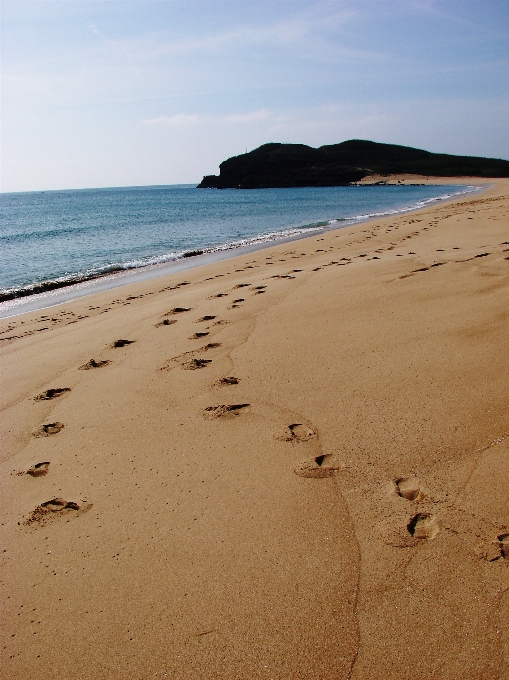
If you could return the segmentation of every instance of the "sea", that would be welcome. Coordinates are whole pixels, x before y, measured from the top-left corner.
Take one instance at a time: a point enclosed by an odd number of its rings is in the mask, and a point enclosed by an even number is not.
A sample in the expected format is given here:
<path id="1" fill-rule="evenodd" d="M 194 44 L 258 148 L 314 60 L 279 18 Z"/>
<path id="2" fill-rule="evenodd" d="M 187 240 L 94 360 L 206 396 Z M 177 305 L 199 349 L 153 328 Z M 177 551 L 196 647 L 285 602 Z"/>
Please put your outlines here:
<path id="1" fill-rule="evenodd" d="M 238 254 L 239 248 L 255 249 L 282 239 L 289 240 L 383 216 L 400 214 L 479 189 L 479 187 L 463 185 L 390 185 L 246 190 L 220 190 L 198 189 L 193 185 L 135 187 L 8 193 L 0 193 L 0 304 L 34 295 L 39 297 L 59 288 L 76 286 L 96 279 L 121 277 L 122 282 L 129 282 L 126 272 L 147 270 L 166 273 L 169 265 L 178 263 L 196 267 L 204 256 Z"/>

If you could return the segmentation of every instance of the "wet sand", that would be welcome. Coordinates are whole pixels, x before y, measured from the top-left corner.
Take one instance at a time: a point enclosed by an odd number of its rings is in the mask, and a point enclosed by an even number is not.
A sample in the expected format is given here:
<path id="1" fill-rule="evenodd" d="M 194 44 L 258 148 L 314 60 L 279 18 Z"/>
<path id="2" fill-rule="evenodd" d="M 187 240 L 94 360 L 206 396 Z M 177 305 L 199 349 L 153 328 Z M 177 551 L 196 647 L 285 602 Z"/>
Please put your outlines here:
<path id="1" fill-rule="evenodd" d="M 509 676 L 509 382 L 507 378 L 509 259 L 509 180 L 491 180 L 486 193 L 288 243 L 185 272 L 99 293 L 60 306 L 3 320 L 0 325 L 2 398 L 2 676 L 7 679 L 57 676 L 82 680 L 167 678 L 312 679 L 497 679 Z"/>

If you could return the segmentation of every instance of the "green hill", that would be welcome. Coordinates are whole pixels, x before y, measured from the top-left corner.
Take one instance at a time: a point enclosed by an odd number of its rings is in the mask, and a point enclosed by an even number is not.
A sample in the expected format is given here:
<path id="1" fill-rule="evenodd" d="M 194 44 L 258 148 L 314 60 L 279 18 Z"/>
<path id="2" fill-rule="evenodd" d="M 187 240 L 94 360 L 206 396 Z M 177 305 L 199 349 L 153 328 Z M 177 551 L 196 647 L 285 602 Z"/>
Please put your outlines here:
<path id="1" fill-rule="evenodd" d="M 327 145 L 316 149 L 305 145 L 272 143 L 266 144 L 248 153 L 228 159 L 220 164 L 220 174 L 205 176 L 198 188 L 269 188 L 315 186 L 340 186 L 355 182 L 370 174 L 392 174 L 407 173 L 439 177 L 450 176 L 509 177 L 509 160 L 432 153 L 427 151 L 398 145 L 384 144 L 362 140 L 350 140 L 334 145 Z"/>

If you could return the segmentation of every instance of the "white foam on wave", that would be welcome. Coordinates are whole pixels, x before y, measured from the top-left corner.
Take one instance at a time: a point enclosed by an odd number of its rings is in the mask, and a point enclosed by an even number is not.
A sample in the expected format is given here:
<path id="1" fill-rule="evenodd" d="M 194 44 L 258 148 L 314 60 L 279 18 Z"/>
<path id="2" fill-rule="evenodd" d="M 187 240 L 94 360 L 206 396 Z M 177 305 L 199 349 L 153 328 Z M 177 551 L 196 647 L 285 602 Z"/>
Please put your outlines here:
<path id="1" fill-rule="evenodd" d="M 189 257 L 223 252 L 257 244 L 261 244 L 311 233 L 321 232 L 332 229 L 357 223 L 363 221 L 400 214 L 420 209 L 432 204 L 465 194 L 482 190 L 482 186 L 469 185 L 459 190 L 420 200 L 410 205 L 395 209 L 357 215 L 350 217 L 334 218 L 328 221 L 281 230 L 271 232 L 211 246 L 198 247 L 179 251 L 172 251 L 164 254 L 122 262 L 108 264 L 95 268 L 90 268 L 81 272 L 65 274 L 50 281 L 46 282 L 30 284 L 22 288 L 2 289 L 0 293 L 7 293 L 25 291 L 20 297 L 15 297 L 18 301 L 29 293 L 30 297 L 37 295 L 49 295 L 56 294 L 61 287 L 67 285 L 74 285 L 80 288 L 85 287 L 98 278 L 126 274 L 131 270 L 139 269 L 181 261 Z M 39 287 L 45 283 L 57 283 L 56 290 L 50 291 L 28 293 L 30 289 Z M 8 301 L 0 303 L 3 307 Z M 13 299 L 10 304 L 15 304 Z"/>
<path id="2" fill-rule="evenodd" d="M 412 205 L 401 208 L 388 210 L 379 212 L 369 213 L 347 218 L 337 218 L 330 221 L 331 225 L 341 223 L 362 221 L 379 217 L 384 217 L 394 215 L 401 214 L 423 208 L 434 203 L 440 202 L 457 196 L 474 192 L 481 190 L 484 187 L 480 186 L 468 185 L 465 189 L 455 192 L 442 194 L 436 197 L 432 197 L 418 201 Z"/>
<path id="3" fill-rule="evenodd" d="M 192 252 L 197 255 L 208 254 L 241 248 L 247 246 L 266 242 L 275 241 L 297 235 L 323 230 L 328 223 L 322 223 L 315 226 L 309 226 L 278 231 L 245 238 L 223 244 L 206 247 L 199 247 L 191 250 L 187 249 L 182 251 L 174 252 L 148 258 L 143 258 L 126 262 L 121 266 L 126 269 L 133 269 L 153 265 L 162 264 L 183 259 L 192 256 Z"/>
<path id="4" fill-rule="evenodd" d="M 468 186 L 456 192 L 442 194 L 438 196 L 420 200 L 411 205 L 396 209 L 332 219 L 327 222 L 321 222 L 316 224 L 276 231 L 245 238 L 219 245 L 201 247 L 197 246 L 195 250 L 189 250 L 175 251 L 160 255 L 128 261 L 118 266 L 128 270 L 177 261 L 189 257 L 194 251 L 198 255 L 207 254 L 240 248 L 251 245 L 273 241 L 313 232 L 322 231 L 328 228 L 337 228 L 338 223 L 345 227 L 349 224 L 370 219 L 404 213 L 425 207 L 431 204 L 449 199 L 456 196 L 480 190 L 482 186 Z"/>

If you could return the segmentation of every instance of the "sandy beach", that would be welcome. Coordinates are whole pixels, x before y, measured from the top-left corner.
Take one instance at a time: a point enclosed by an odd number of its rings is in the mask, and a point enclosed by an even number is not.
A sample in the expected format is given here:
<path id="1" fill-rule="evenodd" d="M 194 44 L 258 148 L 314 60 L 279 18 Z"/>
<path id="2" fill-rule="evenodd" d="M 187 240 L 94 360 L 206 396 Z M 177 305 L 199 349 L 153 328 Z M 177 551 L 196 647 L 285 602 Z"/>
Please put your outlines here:
<path id="1" fill-rule="evenodd" d="M 489 184 L 484 193 L 273 247 L 178 274 L 126 286 L 1 321 L 2 513 L 2 678 L 36 680 L 50 675 L 67 680 L 229 679 L 315 680 L 498 680 L 509 677 L 509 384 L 508 376 L 509 298 L 509 179 L 443 178 L 444 183 Z M 426 180 L 402 176 L 403 182 Z"/>

